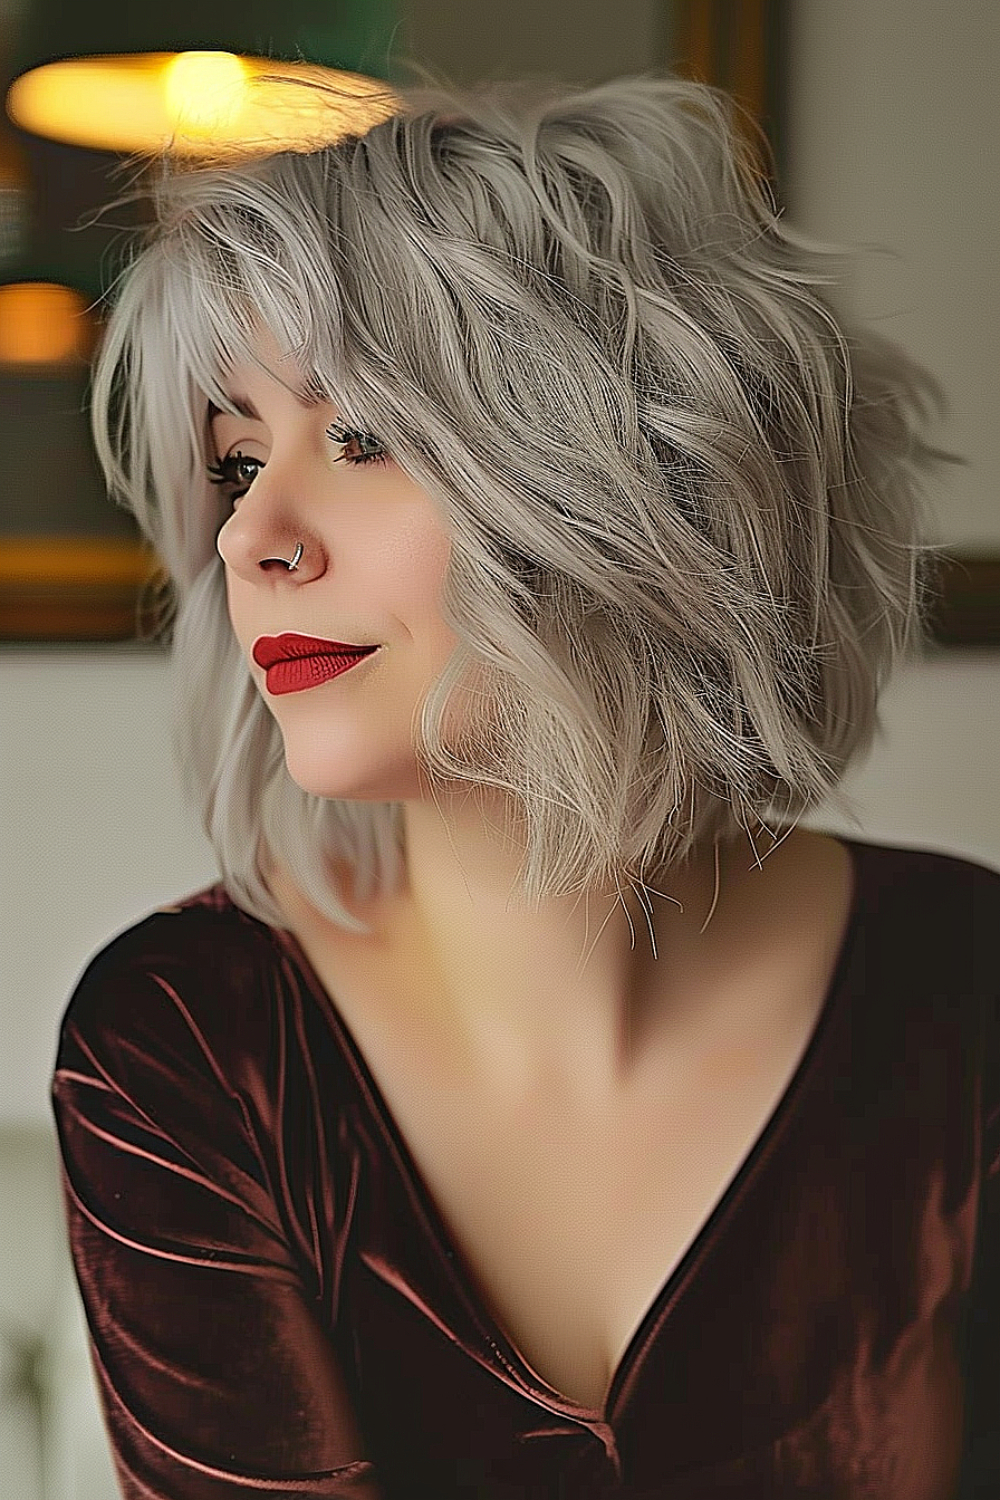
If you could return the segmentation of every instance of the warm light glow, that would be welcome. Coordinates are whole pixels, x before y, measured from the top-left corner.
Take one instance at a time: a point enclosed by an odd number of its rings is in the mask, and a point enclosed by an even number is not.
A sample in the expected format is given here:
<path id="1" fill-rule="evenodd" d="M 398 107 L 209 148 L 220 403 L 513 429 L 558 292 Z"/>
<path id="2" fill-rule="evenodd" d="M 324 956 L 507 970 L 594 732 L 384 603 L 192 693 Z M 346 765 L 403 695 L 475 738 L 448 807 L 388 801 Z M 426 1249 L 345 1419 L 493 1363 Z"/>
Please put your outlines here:
<path id="1" fill-rule="evenodd" d="M 83 360 L 89 357 L 94 335 L 94 325 L 87 311 L 87 300 L 78 292 L 65 286 L 42 282 L 0 285 L 0 364 L 33 367 L 45 367 Z"/>
<path id="2" fill-rule="evenodd" d="M 307 64 L 288 64 L 224 53 L 193 52 L 177 54 L 143 54 L 72 59 L 48 64 L 18 77 L 7 94 L 7 112 L 16 125 L 35 134 L 99 150 L 200 155 L 261 153 L 281 149 L 311 150 L 351 133 L 362 133 L 394 113 L 399 105 L 388 85 L 377 79 Z"/>
<path id="3" fill-rule="evenodd" d="M 242 60 L 234 54 L 222 52 L 185 52 L 175 56 L 162 72 L 167 113 L 175 129 L 182 134 L 208 140 L 232 127 L 246 106 L 248 70 Z"/>

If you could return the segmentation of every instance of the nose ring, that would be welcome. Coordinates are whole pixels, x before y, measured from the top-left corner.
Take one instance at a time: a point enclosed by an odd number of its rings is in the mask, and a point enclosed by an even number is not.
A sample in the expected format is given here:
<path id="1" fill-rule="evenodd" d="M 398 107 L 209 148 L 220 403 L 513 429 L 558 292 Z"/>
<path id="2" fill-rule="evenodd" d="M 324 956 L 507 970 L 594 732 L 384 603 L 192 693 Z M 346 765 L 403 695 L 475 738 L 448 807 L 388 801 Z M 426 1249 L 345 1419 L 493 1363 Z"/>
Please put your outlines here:
<path id="1" fill-rule="evenodd" d="M 282 558 L 274 557 L 262 559 L 262 562 L 278 561 L 283 563 L 290 572 L 297 569 L 304 550 L 303 545 L 300 541 L 297 545 L 291 561 Z"/>

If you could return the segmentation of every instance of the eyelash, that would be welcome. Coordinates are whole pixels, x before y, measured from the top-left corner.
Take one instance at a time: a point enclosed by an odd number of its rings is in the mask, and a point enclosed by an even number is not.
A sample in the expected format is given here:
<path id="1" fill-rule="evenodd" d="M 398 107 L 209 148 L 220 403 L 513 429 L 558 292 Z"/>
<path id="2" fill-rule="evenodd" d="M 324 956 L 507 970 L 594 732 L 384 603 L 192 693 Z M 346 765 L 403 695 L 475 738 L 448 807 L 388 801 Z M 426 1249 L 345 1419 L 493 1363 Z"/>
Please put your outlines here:
<path id="1" fill-rule="evenodd" d="M 353 456 L 345 452 L 339 455 L 335 462 L 345 461 L 353 466 L 375 462 L 385 464 L 388 456 L 380 440 L 372 435 L 353 429 L 331 425 L 326 429 L 326 433 L 335 443 L 346 448 L 352 441 L 360 444 L 361 452 Z M 244 484 L 235 472 L 241 464 L 257 464 L 258 470 L 264 467 L 264 462 L 244 454 L 239 449 L 216 462 L 206 465 L 210 482 L 227 488 L 230 500 L 237 500 L 245 495 L 256 475 Z M 373 445 L 377 445 L 378 451 L 374 451 Z"/>
<path id="2" fill-rule="evenodd" d="M 371 434 L 331 424 L 326 430 L 326 435 L 339 445 L 345 446 L 352 441 L 357 441 L 361 447 L 361 453 L 353 457 L 345 453 L 340 455 L 336 461 L 346 460 L 353 465 L 376 462 L 384 464 L 387 460 L 387 454 L 381 440 Z M 380 452 L 373 451 L 372 445 L 376 445 Z"/>
<path id="3" fill-rule="evenodd" d="M 255 463 L 262 467 L 262 462 L 243 454 L 239 449 L 214 464 L 207 464 L 208 480 L 213 484 L 225 487 L 231 500 L 242 498 L 249 488 L 253 479 L 240 488 L 241 482 L 234 471 L 243 463 Z"/>

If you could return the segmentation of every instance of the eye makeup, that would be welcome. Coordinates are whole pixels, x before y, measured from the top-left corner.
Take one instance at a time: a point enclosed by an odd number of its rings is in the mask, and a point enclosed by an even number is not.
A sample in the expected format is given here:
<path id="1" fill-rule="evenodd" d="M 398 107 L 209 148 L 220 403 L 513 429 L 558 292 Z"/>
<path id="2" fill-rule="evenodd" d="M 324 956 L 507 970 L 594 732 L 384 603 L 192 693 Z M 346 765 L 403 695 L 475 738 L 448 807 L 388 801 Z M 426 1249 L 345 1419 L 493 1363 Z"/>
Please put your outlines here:
<path id="1" fill-rule="evenodd" d="M 209 479 L 212 484 L 224 487 L 231 500 L 241 499 L 264 466 L 266 461 L 244 454 L 239 448 L 206 466 Z M 388 455 L 380 439 L 371 434 L 335 424 L 326 427 L 326 435 L 345 450 L 334 462 L 344 461 L 352 465 L 387 462 Z"/>
<path id="2" fill-rule="evenodd" d="M 332 424 L 326 428 L 327 435 L 336 443 L 346 448 L 336 461 L 344 460 L 352 464 L 360 464 L 372 462 L 386 463 L 388 455 L 380 439 L 371 434 L 361 432 L 353 429 Z M 346 452 L 347 448 L 353 446 L 355 452 Z"/>
<path id="3" fill-rule="evenodd" d="M 225 488 L 230 499 L 239 499 L 246 493 L 257 474 L 264 465 L 264 461 L 244 454 L 238 449 L 214 463 L 207 464 L 207 473 L 211 483 Z M 252 465 L 252 472 L 247 472 Z"/>

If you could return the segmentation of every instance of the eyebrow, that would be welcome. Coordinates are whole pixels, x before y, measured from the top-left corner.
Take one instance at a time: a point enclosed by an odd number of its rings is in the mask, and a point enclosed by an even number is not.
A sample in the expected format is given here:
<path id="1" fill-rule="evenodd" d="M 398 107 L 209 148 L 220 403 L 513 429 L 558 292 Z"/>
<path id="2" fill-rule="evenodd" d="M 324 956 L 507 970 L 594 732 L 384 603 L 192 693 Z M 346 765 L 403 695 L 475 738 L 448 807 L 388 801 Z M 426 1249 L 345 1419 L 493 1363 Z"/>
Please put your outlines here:
<path id="1" fill-rule="evenodd" d="M 259 421 L 261 420 L 256 409 L 247 397 L 238 394 L 230 397 L 231 404 L 239 414 L 249 419 Z M 229 410 L 218 405 L 210 400 L 208 404 L 208 423 L 214 422 L 215 418 L 224 415 L 232 415 Z"/>
<path id="2" fill-rule="evenodd" d="M 236 412 L 248 419 L 259 422 L 263 420 L 249 397 L 242 393 L 231 393 L 229 399 Z M 309 410 L 320 404 L 320 399 L 306 391 L 291 390 L 291 393 L 300 407 Z M 208 408 L 208 423 L 212 423 L 216 417 L 231 414 L 209 399 Z"/>

